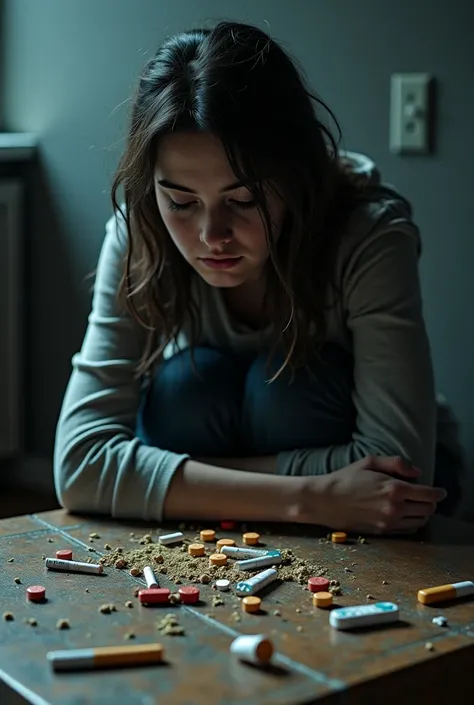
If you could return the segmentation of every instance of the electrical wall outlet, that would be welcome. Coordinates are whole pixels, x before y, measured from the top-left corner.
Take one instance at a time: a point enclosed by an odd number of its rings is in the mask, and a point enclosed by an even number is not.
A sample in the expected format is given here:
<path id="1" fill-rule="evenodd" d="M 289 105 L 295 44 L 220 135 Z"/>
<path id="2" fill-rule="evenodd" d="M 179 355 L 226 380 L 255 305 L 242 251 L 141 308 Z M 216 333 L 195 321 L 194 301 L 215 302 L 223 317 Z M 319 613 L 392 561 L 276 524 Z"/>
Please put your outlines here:
<path id="1" fill-rule="evenodd" d="M 430 93 L 432 81 L 432 75 L 425 73 L 413 73 L 409 74 L 393 74 L 391 78 L 390 131 L 390 150 L 395 153 L 426 153 L 430 151 Z"/>

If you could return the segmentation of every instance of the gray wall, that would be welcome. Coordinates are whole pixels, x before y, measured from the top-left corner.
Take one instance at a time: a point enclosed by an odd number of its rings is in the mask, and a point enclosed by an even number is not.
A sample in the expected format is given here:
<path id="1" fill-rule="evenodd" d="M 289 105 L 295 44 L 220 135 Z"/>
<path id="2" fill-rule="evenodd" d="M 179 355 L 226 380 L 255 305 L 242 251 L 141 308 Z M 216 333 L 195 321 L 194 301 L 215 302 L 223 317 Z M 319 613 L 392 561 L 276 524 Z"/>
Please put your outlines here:
<path id="1" fill-rule="evenodd" d="M 474 94 L 472 90 L 474 3 L 470 0 L 362 0 L 198 0 L 4 0 L 3 39 L 4 128 L 11 130 L 35 132 L 40 136 L 43 175 L 33 202 L 33 225 L 28 233 L 30 252 L 29 310 L 28 443 L 30 452 L 50 454 L 56 417 L 68 375 L 70 355 L 80 346 L 90 302 L 89 283 L 83 278 L 95 265 L 109 211 L 108 187 L 123 144 L 127 98 L 144 61 L 168 33 L 224 16 L 265 26 L 302 62 L 315 88 L 330 105 L 342 123 L 347 148 L 365 151 L 379 163 L 387 179 L 400 186 L 414 202 L 424 237 L 422 272 L 426 314 L 439 389 L 448 397 L 462 422 L 464 443 L 474 462 L 474 317 L 467 302 L 474 301 L 474 259 L 473 216 Z M 440 84 L 436 155 L 425 158 L 400 158 L 388 152 L 389 74 L 404 71 L 430 71 Z"/>

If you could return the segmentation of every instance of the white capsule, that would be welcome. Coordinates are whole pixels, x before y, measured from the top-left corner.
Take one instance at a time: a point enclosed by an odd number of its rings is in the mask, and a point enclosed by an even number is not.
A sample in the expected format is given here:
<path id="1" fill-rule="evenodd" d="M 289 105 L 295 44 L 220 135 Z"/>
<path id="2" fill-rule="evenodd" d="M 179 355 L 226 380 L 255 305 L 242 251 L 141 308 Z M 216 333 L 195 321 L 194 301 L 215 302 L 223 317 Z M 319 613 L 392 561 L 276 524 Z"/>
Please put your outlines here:
<path id="1" fill-rule="evenodd" d="M 242 558 L 240 559 L 259 557 L 267 555 L 268 551 L 260 549 L 255 549 L 243 547 L 229 546 L 223 545 L 220 552 L 232 558 Z"/>
<path id="2" fill-rule="evenodd" d="M 246 580 L 236 584 L 236 591 L 237 595 L 242 596 L 252 595 L 265 587 L 277 578 L 277 570 L 273 568 L 269 568 Z"/>
<path id="3" fill-rule="evenodd" d="M 184 538 L 184 534 L 181 532 L 177 532 L 169 534 L 160 536 L 158 537 L 159 543 L 164 545 L 181 542 Z"/>
<path id="4" fill-rule="evenodd" d="M 279 551 L 268 551 L 266 555 L 236 562 L 236 566 L 241 570 L 248 570 L 257 569 L 268 565 L 272 566 L 281 563 L 282 561 L 281 555 Z"/>
<path id="5" fill-rule="evenodd" d="M 46 568 L 54 570 L 69 572 L 77 572 L 95 574 L 103 574 L 103 567 L 101 564 L 97 564 L 52 558 L 45 558 L 45 564 Z"/>
<path id="6" fill-rule="evenodd" d="M 216 588 L 221 591 L 225 591 L 229 590 L 230 586 L 230 581 L 226 579 L 218 579 L 220 580 L 216 580 L 215 585 Z"/>
<path id="7" fill-rule="evenodd" d="M 235 655 L 240 659 L 256 665 L 268 663 L 271 659 L 274 649 L 272 642 L 265 636 L 261 634 L 257 635 L 243 635 L 236 638 L 232 643 L 230 649 L 231 653 Z"/>
<path id="8" fill-rule="evenodd" d="M 144 576 L 147 586 L 147 588 L 155 588 L 159 587 L 159 585 L 155 575 L 151 566 L 145 566 L 143 570 Z"/>

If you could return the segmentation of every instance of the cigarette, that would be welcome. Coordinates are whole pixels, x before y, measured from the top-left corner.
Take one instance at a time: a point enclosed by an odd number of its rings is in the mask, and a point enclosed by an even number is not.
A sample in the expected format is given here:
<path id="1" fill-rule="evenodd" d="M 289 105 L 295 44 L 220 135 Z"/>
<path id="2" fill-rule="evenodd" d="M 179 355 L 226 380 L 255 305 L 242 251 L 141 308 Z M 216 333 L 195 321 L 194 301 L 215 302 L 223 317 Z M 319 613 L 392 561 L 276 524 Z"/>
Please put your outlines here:
<path id="1" fill-rule="evenodd" d="M 129 646 L 103 647 L 52 651 L 47 653 L 47 658 L 55 671 L 85 670 L 97 668 L 108 668 L 130 666 L 162 662 L 164 651 L 162 644 L 156 643 L 152 644 L 141 644 Z"/>
<path id="2" fill-rule="evenodd" d="M 470 581 L 463 581 L 461 582 L 423 589 L 419 590 L 417 595 L 418 601 L 424 604 L 431 604 L 443 601 L 449 600 L 474 594 L 474 582 Z"/>
<path id="3" fill-rule="evenodd" d="M 97 564 L 52 558 L 45 558 L 45 564 L 46 568 L 54 570 L 69 572 L 77 572 L 95 574 L 103 574 L 103 567 L 101 564 Z"/>
<path id="4" fill-rule="evenodd" d="M 257 569 L 268 565 L 273 566 L 273 565 L 281 563 L 282 561 L 281 555 L 279 551 L 269 551 L 267 555 L 239 561 L 236 562 L 236 566 L 241 570 L 248 570 Z"/>

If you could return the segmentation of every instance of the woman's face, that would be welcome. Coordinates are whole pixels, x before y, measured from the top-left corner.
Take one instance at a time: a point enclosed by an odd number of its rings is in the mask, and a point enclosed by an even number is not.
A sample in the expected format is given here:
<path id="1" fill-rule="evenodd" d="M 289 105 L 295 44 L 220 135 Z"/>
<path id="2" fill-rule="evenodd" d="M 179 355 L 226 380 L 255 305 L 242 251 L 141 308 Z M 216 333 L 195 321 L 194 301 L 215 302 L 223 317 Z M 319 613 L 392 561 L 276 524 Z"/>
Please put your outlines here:
<path id="1" fill-rule="evenodd" d="M 209 285 L 220 287 L 235 287 L 260 278 L 269 255 L 263 221 L 249 191 L 244 184 L 237 183 L 221 142 L 214 136 L 208 133 L 190 132 L 169 134 L 160 142 L 155 173 L 155 191 L 160 214 L 176 247 L 187 261 Z M 267 204 L 277 235 L 280 229 L 284 213 L 283 202 L 267 189 Z"/>

